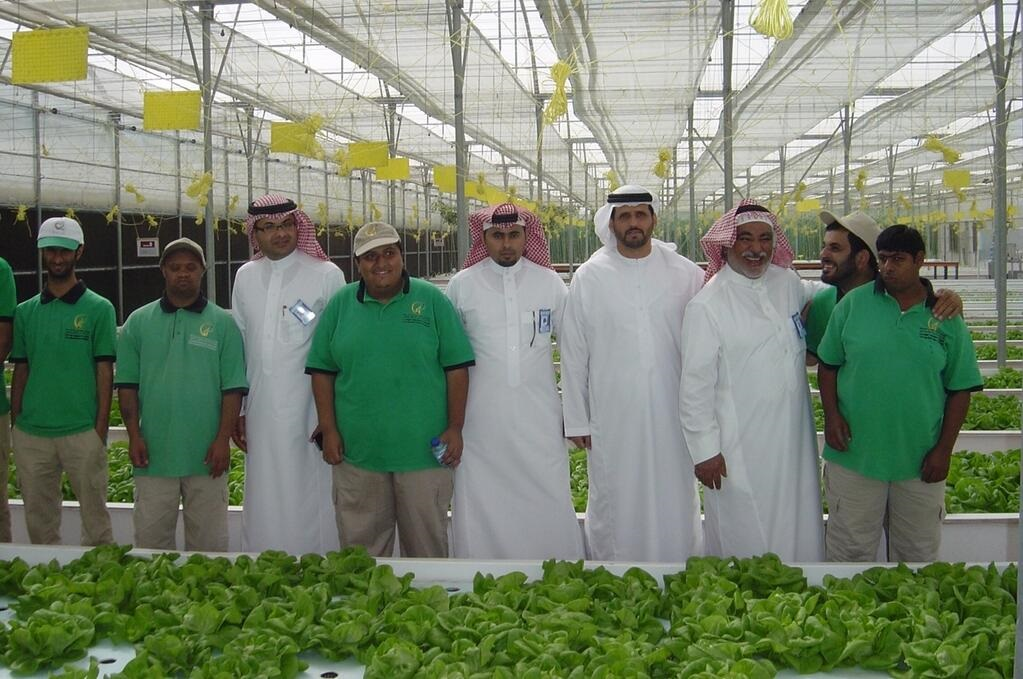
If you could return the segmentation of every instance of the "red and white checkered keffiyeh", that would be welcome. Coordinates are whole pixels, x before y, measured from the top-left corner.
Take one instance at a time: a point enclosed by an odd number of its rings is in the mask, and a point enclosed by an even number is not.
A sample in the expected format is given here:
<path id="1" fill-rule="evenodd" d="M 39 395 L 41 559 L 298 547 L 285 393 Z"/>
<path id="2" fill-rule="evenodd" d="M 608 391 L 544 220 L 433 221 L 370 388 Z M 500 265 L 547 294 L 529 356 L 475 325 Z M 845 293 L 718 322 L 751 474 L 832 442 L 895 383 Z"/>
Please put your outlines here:
<path id="1" fill-rule="evenodd" d="M 280 223 L 289 216 L 294 215 L 297 233 L 297 249 L 301 250 L 312 257 L 322 260 L 327 260 L 328 258 L 316 239 L 315 228 L 311 220 L 305 212 L 299 209 L 293 201 L 280 194 L 270 193 L 255 200 L 249 207 L 246 219 L 246 229 L 253 252 L 253 260 L 258 259 L 264 256 L 260 250 L 253 231 L 256 222 L 260 220 L 267 220 L 273 223 Z"/>
<path id="2" fill-rule="evenodd" d="M 705 283 L 727 264 L 724 250 L 732 247 L 736 240 L 738 223 L 736 217 L 737 211 L 747 205 L 761 207 L 757 201 L 745 199 L 718 219 L 701 239 L 701 245 L 709 263 L 704 278 Z M 771 263 L 787 269 L 794 259 L 794 253 L 775 215 L 765 209 L 756 210 L 744 211 L 740 216 L 743 222 L 758 221 L 770 224 L 774 235 L 774 247 Z"/>
<path id="3" fill-rule="evenodd" d="M 517 223 L 523 226 L 526 240 L 523 256 L 544 268 L 551 268 L 550 251 L 543 228 L 538 218 L 530 211 L 510 203 L 504 203 L 471 213 L 469 218 L 471 245 L 463 265 L 463 270 L 489 258 L 484 239 L 484 233 L 487 228 L 509 228 Z M 502 218 L 509 221 L 501 222 Z"/>

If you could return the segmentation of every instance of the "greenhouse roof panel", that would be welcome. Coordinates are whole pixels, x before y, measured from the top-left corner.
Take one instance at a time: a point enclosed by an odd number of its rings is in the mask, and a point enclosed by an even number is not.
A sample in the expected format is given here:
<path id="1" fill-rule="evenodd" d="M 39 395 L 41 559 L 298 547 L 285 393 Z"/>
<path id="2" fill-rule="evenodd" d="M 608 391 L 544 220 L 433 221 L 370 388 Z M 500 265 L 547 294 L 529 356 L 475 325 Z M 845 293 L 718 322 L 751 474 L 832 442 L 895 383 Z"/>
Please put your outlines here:
<path id="1" fill-rule="evenodd" d="M 795 32 L 791 39 L 778 42 L 759 71 L 745 88 L 735 94 L 734 113 L 733 162 L 737 178 L 763 157 L 766 149 L 776 149 L 801 136 L 845 105 L 866 94 L 889 74 L 899 69 L 929 44 L 967 22 L 976 12 L 989 4 L 948 3 L 944 0 L 920 0 L 879 3 L 845 3 L 838 5 L 827 0 L 814 0 L 806 5 L 795 20 Z M 709 153 L 700 159 L 695 173 L 697 199 L 719 190 L 725 181 L 718 165 Z M 719 155 L 723 147 L 723 131 L 719 129 L 710 147 L 711 154 Z M 912 134 L 920 134 L 922 122 L 907 115 L 907 125 L 918 127 Z M 929 85 L 914 91 L 927 91 Z"/>
<path id="2" fill-rule="evenodd" d="M 720 23 L 720 2 L 702 1 L 684 3 L 655 0 L 638 3 L 560 3 L 538 0 L 537 4 L 560 58 L 573 65 L 573 104 L 577 115 L 592 130 L 610 164 L 622 180 L 658 188 L 663 180 L 652 173 L 661 148 L 676 148 L 686 130 L 687 108 L 692 104 Z"/>
<path id="3" fill-rule="evenodd" d="M 914 146 L 919 143 L 916 139 L 957 120 L 993 108 L 995 96 L 995 83 L 989 71 L 987 53 L 977 56 L 924 88 L 911 91 L 872 110 L 863 117 L 854 120 L 851 153 L 853 159 L 864 158 L 911 139 Z M 790 186 L 812 166 L 825 170 L 836 167 L 841 168 L 844 154 L 840 132 L 828 141 L 824 150 L 817 146 L 789 159 L 786 164 L 786 179 Z M 753 192 L 775 192 L 780 179 L 776 170 L 760 176 L 754 184 Z M 1010 74 L 1008 97 L 1019 97 L 1023 91 L 1019 69 Z M 984 126 L 965 133 L 967 140 L 986 139 L 985 146 L 991 143 L 990 131 Z M 899 152 L 899 165 L 903 166 L 927 157 L 918 155 L 915 150 L 910 158 Z M 1008 125 L 1009 139 L 1023 137 L 1023 125 Z M 876 165 L 885 168 L 883 155 Z M 1012 118 L 1019 120 L 1019 111 Z M 930 157 L 937 158 L 935 154 L 927 152 Z M 948 143 L 957 146 L 954 139 Z"/>
<path id="4" fill-rule="evenodd" d="M 341 1 L 293 2 L 286 8 L 271 0 L 257 0 L 257 5 L 282 20 L 290 21 L 313 39 L 348 57 L 380 79 L 396 96 L 400 96 L 435 118 L 451 124 L 454 119 L 454 80 L 446 3 L 409 0 L 402 2 L 380 3 Z M 525 88 L 511 65 L 473 22 L 462 21 L 467 40 L 465 47 L 464 118 L 466 132 L 478 141 L 494 147 L 535 173 L 537 137 L 534 95 Z M 545 178 L 563 190 L 567 190 L 566 177 L 553 175 Z"/>

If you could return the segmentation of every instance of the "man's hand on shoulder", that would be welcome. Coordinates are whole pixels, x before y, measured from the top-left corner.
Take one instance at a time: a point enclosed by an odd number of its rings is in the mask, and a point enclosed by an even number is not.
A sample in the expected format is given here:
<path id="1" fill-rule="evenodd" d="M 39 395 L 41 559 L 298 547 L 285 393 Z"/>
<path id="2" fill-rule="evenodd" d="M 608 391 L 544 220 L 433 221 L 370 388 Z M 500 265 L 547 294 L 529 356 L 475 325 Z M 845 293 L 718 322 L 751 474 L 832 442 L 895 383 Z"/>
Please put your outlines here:
<path id="1" fill-rule="evenodd" d="M 932 313 L 934 317 L 940 320 L 946 320 L 957 316 L 961 316 L 963 312 L 963 300 L 956 292 L 946 289 L 940 289 L 935 292 L 936 301 Z"/>

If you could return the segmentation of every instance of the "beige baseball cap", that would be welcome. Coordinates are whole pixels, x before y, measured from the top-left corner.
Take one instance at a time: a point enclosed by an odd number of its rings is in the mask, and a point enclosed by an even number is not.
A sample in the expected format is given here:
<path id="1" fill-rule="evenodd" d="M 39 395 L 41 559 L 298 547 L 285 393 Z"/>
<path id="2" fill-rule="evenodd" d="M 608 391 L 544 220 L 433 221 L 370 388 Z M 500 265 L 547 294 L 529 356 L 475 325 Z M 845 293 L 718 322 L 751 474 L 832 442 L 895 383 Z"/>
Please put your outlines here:
<path id="1" fill-rule="evenodd" d="M 870 216 L 858 210 L 839 218 L 829 211 L 821 211 L 818 216 L 827 227 L 836 223 L 858 237 L 866 243 L 871 252 L 877 257 L 877 250 L 876 241 L 882 230 Z"/>
<path id="2" fill-rule="evenodd" d="M 203 249 L 198 243 L 186 237 L 183 237 L 170 242 L 166 245 L 160 257 L 159 264 L 162 265 L 167 257 L 177 251 L 186 251 L 196 256 L 200 261 L 204 270 L 206 267 L 206 262 Z"/>
<path id="3" fill-rule="evenodd" d="M 382 222 L 370 222 L 361 227 L 357 232 L 354 239 L 354 255 L 358 257 L 375 248 L 380 246 L 398 243 L 400 239 L 397 231 L 392 225 Z"/>

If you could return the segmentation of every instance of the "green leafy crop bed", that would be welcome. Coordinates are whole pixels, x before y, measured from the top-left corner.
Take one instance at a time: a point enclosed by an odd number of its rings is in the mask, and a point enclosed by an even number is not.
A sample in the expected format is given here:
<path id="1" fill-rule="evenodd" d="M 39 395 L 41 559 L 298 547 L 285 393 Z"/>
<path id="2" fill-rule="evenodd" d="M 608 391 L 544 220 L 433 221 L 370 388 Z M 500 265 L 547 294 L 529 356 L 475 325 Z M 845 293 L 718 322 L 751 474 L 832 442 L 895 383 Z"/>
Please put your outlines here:
<path id="1" fill-rule="evenodd" d="M 97 547 L 70 565 L 0 562 L 0 593 L 11 598 L 15 618 L 0 629 L 3 664 L 15 671 L 34 672 L 85 657 L 91 645 L 105 639 L 135 647 L 136 656 L 116 677 L 294 677 L 308 665 L 300 654 L 310 650 L 329 660 L 356 659 L 366 666 L 366 678 L 439 677 L 570 678 L 667 677 L 770 677 L 783 667 L 806 673 L 853 666 L 888 672 L 895 677 L 1007 677 L 1013 673 L 1016 569 L 935 563 L 914 571 L 906 567 L 873 568 L 846 580 L 826 575 L 821 586 L 809 586 L 801 570 L 781 564 L 772 554 L 755 559 L 692 558 L 681 573 L 665 576 L 663 585 L 638 567 L 617 576 L 602 568 L 586 569 L 581 563 L 546 561 L 541 579 L 527 582 L 525 574 L 476 575 L 471 592 L 452 594 L 438 585 L 417 589 L 412 574 L 397 576 L 389 565 L 379 565 L 361 549 L 293 558 L 277 551 L 233 561 L 196 555 L 181 563 L 175 553 L 145 559 L 127 555 L 127 547 Z M 62 677 L 97 676 L 88 670 L 65 668 Z"/>

